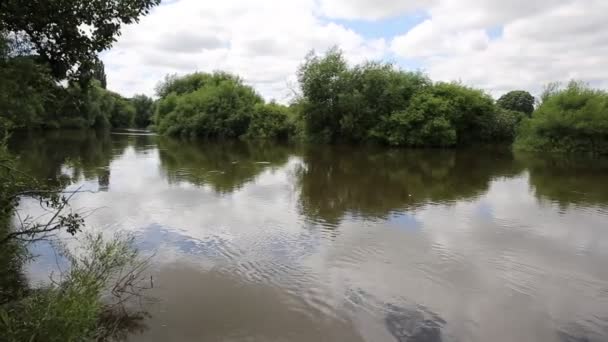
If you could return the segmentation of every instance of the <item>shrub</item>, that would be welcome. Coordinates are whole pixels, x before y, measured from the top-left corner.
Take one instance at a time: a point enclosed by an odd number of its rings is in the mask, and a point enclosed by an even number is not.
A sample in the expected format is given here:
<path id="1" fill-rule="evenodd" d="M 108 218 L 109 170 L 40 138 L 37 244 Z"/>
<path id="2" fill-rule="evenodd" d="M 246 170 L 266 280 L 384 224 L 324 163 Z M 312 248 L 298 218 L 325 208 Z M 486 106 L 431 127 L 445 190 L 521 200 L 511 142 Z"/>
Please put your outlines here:
<path id="1" fill-rule="evenodd" d="M 519 131 L 515 145 L 517 149 L 536 151 L 576 152 L 585 152 L 597 154 L 608 154 L 608 94 L 604 91 L 594 90 L 579 82 L 570 82 L 565 89 L 554 88 L 545 95 L 542 103 L 533 114 L 531 118 L 524 121 Z"/>
<path id="2" fill-rule="evenodd" d="M 452 116 L 449 102 L 445 99 L 436 96 L 429 92 L 423 92 L 414 96 L 410 105 L 406 111 L 401 111 L 393 113 L 388 119 L 386 123 L 386 127 L 381 138 L 385 139 L 388 144 L 398 146 L 411 146 L 415 147 L 426 146 L 433 146 L 437 147 L 448 146 L 453 146 L 456 142 L 456 131 L 448 119 Z"/>
<path id="3" fill-rule="evenodd" d="M 491 129 L 492 140 L 498 142 L 512 142 L 515 138 L 517 130 L 522 120 L 526 118 L 526 114 L 522 112 L 509 110 L 497 107 Z"/>
<path id="4" fill-rule="evenodd" d="M 431 82 L 422 74 L 402 71 L 390 64 L 371 62 L 353 67 L 349 67 L 340 50 L 333 48 L 323 56 L 309 55 L 299 70 L 298 75 L 303 97 L 300 103 L 307 134 L 311 139 L 331 142 L 340 140 L 358 142 L 376 138 L 382 134 L 382 122 L 387 120 L 392 113 L 406 109 L 412 96 Z"/>
<path id="5" fill-rule="evenodd" d="M 492 99 L 481 91 L 452 83 L 440 83 L 427 87 L 413 96 L 406 110 L 394 112 L 388 118 L 383 120 L 372 133 L 378 140 L 397 146 L 411 146 L 420 147 L 424 146 L 441 147 L 470 144 L 494 140 L 494 126 L 498 124 Z"/>
<path id="6" fill-rule="evenodd" d="M 286 140 L 293 134 L 295 127 L 294 119 L 290 112 L 289 108 L 275 103 L 264 104 L 259 103 L 255 105 L 253 110 L 250 123 L 246 134 L 247 138 L 256 139 L 275 139 Z"/>
<path id="7" fill-rule="evenodd" d="M 200 89 L 180 95 L 173 92 L 159 102 L 156 118 L 156 124 L 160 133 L 171 135 L 210 138 L 232 138 L 241 136 L 247 132 L 252 113 L 255 105 L 263 102 L 262 98 L 250 87 L 243 84 L 239 78 L 225 74 L 218 73 L 209 76 L 210 82 L 204 83 Z"/>
<path id="8" fill-rule="evenodd" d="M 117 317 L 113 320 L 105 319 L 110 315 L 116 316 L 123 303 L 132 296 L 129 292 L 137 289 L 137 282 L 141 280 L 140 275 L 147 263 L 138 257 L 137 251 L 133 248 L 132 239 L 120 235 L 106 241 L 99 235 L 90 234 L 85 236 L 81 250 L 74 253 L 65 251 L 65 256 L 70 262 L 70 269 L 51 285 L 33 289 L 25 296 L 0 307 L 0 329 L 7 341 L 39 341 L 52 342 L 100 340 L 111 337 L 127 317 Z M 137 315 L 128 318 L 132 321 Z"/>

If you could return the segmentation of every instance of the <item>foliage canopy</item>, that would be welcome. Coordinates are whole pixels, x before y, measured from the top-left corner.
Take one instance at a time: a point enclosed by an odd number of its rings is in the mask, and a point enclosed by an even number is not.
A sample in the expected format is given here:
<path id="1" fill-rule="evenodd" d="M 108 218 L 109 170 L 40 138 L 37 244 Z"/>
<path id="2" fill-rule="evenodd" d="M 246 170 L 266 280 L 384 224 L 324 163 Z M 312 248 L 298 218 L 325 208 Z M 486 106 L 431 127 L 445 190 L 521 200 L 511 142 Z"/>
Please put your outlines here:
<path id="1" fill-rule="evenodd" d="M 608 154 L 608 92 L 592 89 L 580 82 L 571 82 L 564 88 L 553 88 L 544 95 L 544 100 L 531 118 L 523 121 L 515 146 L 521 150 L 570 152 L 587 152 L 601 154 Z"/>

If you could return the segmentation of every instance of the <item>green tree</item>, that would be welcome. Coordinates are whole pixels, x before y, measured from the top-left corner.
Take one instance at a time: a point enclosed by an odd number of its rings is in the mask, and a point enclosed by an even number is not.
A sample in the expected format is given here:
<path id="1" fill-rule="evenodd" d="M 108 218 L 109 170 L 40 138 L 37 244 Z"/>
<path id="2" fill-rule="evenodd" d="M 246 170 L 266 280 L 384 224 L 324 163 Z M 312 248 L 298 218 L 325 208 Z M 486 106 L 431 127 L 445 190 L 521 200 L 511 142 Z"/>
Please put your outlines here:
<path id="1" fill-rule="evenodd" d="M 383 137 L 390 145 L 401 146 L 412 146 L 416 147 L 429 146 L 439 147 L 452 146 L 457 142 L 457 133 L 450 120 L 453 115 L 453 108 L 448 100 L 437 96 L 430 92 L 423 92 L 414 96 L 413 100 L 407 110 L 395 112 L 388 117 Z"/>
<path id="2" fill-rule="evenodd" d="M 133 105 L 135 109 L 135 116 L 134 123 L 136 127 L 145 128 L 149 126 L 152 122 L 154 114 L 154 100 L 146 95 L 136 95 L 130 100 Z"/>
<path id="3" fill-rule="evenodd" d="M 497 140 L 493 135 L 497 124 L 495 107 L 491 98 L 486 94 L 478 90 L 453 83 L 440 83 L 428 86 L 414 95 L 405 110 L 396 111 L 387 117 L 383 118 L 379 128 L 373 132 L 379 140 L 397 146 L 411 146 L 420 147 L 424 146 L 445 147 L 459 145 L 469 145 L 482 142 Z"/>
<path id="4" fill-rule="evenodd" d="M 254 106 L 259 103 L 263 103 L 263 99 L 251 87 L 244 84 L 240 78 L 226 73 L 215 73 L 213 74 L 197 74 L 170 80 L 166 86 L 170 87 L 175 84 L 190 84 L 190 80 L 199 77 L 206 79 L 199 88 L 192 91 L 188 90 L 172 91 L 165 97 L 160 99 L 156 117 L 156 125 L 159 132 L 163 134 L 194 137 L 211 138 L 233 138 L 242 136 L 247 132 Z"/>
<path id="5" fill-rule="evenodd" d="M 498 99 L 497 104 L 500 107 L 507 110 L 516 111 L 524 113 L 530 116 L 534 110 L 535 99 L 529 92 L 521 90 L 514 90 L 516 91 L 511 91 L 503 95 Z"/>
<path id="6" fill-rule="evenodd" d="M 414 94 L 430 84 L 428 78 L 422 74 L 402 71 L 390 64 L 371 62 L 350 68 L 339 49 L 333 48 L 321 57 L 310 53 L 300 68 L 298 74 L 300 85 L 302 90 L 301 111 L 303 115 L 307 134 L 315 140 L 333 141 L 342 140 L 357 142 L 373 139 L 383 136 L 383 123 L 393 112 L 405 110 Z"/>
<path id="7" fill-rule="evenodd" d="M 543 101 L 530 119 L 523 122 L 516 140 L 516 147 L 523 150 L 572 152 L 585 152 L 599 154 L 608 154 L 608 93 L 604 91 L 591 89 L 585 84 L 573 81 L 564 89 L 554 87 L 544 94 Z"/>
<path id="8" fill-rule="evenodd" d="M 34 0 L 30 1 L 12 0 L 2 0 L 0 4 L 0 31 L 6 31 L 24 34 L 31 47 L 42 60 L 49 65 L 53 76 L 58 79 L 62 79 L 66 77 L 79 77 L 82 72 L 89 72 L 81 67 L 97 61 L 97 53 L 107 49 L 114 43 L 122 25 L 137 22 L 140 17 L 148 13 L 150 9 L 159 4 L 161 0 Z"/>
<path id="9" fill-rule="evenodd" d="M 346 101 L 340 101 L 343 94 L 351 93 L 350 76 L 347 63 L 341 51 L 336 48 L 332 48 L 322 58 L 310 52 L 305 61 L 298 71 L 298 78 L 304 98 L 304 118 L 306 125 L 306 132 L 308 136 L 316 140 L 327 141 L 333 141 L 337 139 L 340 129 L 340 121 L 343 111 L 342 105 Z"/>
<path id="10" fill-rule="evenodd" d="M 132 103 L 125 99 L 118 96 L 114 95 L 115 99 L 113 110 L 111 114 L 110 121 L 112 127 L 123 128 L 127 128 L 133 126 L 136 113 L 136 110 Z"/>
<path id="11" fill-rule="evenodd" d="M 287 140 L 293 133 L 295 128 L 294 119 L 288 107 L 287 107 L 274 103 L 265 104 L 259 103 L 255 105 L 253 110 L 250 123 L 247 132 L 247 137 L 254 139 L 274 139 Z"/>
<path id="12" fill-rule="evenodd" d="M 53 97 L 53 90 L 55 86 L 52 78 L 48 72 L 48 69 L 34 62 L 31 58 L 25 57 L 13 58 L 9 60 L 0 56 L 0 101 L 0 127 L 12 129 L 41 125 L 45 116 L 47 104 Z"/>
<path id="13" fill-rule="evenodd" d="M 493 122 L 491 128 L 491 136 L 493 141 L 500 142 L 510 142 L 514 141 L 519 126 L 522 120 L 528 116 L 525 113 L 517 111 L 508 110 L 497 106 Z"/>
<path id="14" fill-rule="evenodd" d="M 489 95 L 480 90 L 464 86 L 457 83 L 436 83 L 429 91 L 436 97 L 442 98 L 448 102 L 449 111 L 449 115 L 448 119 L 456 131 L 456 144 L 461 145 L 470 145 L 476 143 L 493 141 L 492 128 L 496 112 L 494 102 Z"/>

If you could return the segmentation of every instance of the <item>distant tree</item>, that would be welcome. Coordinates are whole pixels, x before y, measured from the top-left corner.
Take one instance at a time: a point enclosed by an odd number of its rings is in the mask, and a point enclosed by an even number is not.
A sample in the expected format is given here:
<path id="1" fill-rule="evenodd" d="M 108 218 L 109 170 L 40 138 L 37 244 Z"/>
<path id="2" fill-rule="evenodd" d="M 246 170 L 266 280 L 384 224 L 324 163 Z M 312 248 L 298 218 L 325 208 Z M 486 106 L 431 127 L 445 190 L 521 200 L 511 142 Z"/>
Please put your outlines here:
<path id="1" fill-rule="evenodd" d="M 327 52 L 322 58 L 312 52 L 308 55 L 298 71 L 298 78 L 304 98 L 306 130 L 308 135 L 316 140 L 333 141 L 340 135 L 340 120 L 344 112 L 340 105 L 344 103 L 339 100 L 343 94 L 352 94 L 352 88 L 350 88 L 348 65 L 342 52 L 336 46 Z"/>
<path id="2" fill-rule="evenodd" d="M 135 114 L 134 123 L 136 127 L 144 128 L 149 126 L 152 123 L 154 111 L 154 100 L 146 95 L 136 95 L 130 100 L 135 109 Z"/>
<path id="3" fill-rule="evenodd" d="M 212 74 L 197 73 L 180 77 L 172 76 L 159 86 L 158 95 L 165 94 L 158 101 L 155 119 L 155 125 L 160 133 L 170 135 L 209 138 L 233 138 L 243 136 L 247 132 L 255 104 L 263 103 L 263 99 L 258 95 L 252 87 L 245 85 L 239 77 L 227 73 L 217 72 Z"/>
<path id="4" fill-rule="evenodd" d="M 132 103 L 131 103 L 126 99 L 122 98 L 116 94 L 112 94 L 116 97 L 112 113 L 110 118 L 110 122 L 112 127 L 123 128 L 127 128 L 133 126 L 136 113 L 136 110 Z"/>
<path id="5" fill-rule="evenodd" d="M 295 128 L 291 113 L 288 107 L 272 102 L 268 104 L 259 103 L 254 106 L 251 118 L 247 133 L 247 137 L 253 139 L 277 139 L 286 140 L 293 132 Z"/>
<path id="6" fill-rule="evenodd" d="M 516 90 L 507 93 L 500 97 L 497 102 L 497 105 L 504 109 L 521 112 L 526 114 L 530 116 L 534 110 L 535 99 L 529 92 L 520 90 Z"/>
<path id="7" fill-rule="evenodd" d="M 608 154 L 608 95 L 606 91 L 593 89 L 583 83 L 572 81 L 564 89 L 553 87 L 543 97 L 543 101 L 530 119 L 524 120 L 518 132 L 515 147 L 523 150 L 565 152 L 584 152 L 598 154 Z"/>
<path id="8" fill-rule="evenodd" d="M 239 77 L 225 72 L 217 72 L 211 73 L 197 72 L 183 76 L 175 74 L 165 76 L 164 80 L 159 83 L 156 87 L 156 92 L 159 97 L 163 98 L 168 96 L 169 94 L 174 93 L 177 95 L 181 95 L 193 92 L 207 85 L 217 85 L 223 81 L 230 80 L 239 82 L 243 82 Z"/>
<path id="9" fill-rule="evenodd" d="M 402 71 L 388 63 L 370 62 L 350 67 L 339 49 L 333 48 L 320 57 L 311 52 L 299 69 L 298 76 L 302 93 L 302 97 L 299 103 L 303 115 L 308 136 L 315 140 L 334 141 L 338 140 L 358 142 L 383 136 L 385 127 L 380 124 L 394 112 L 405 110 L 416 92 L 430 84 L 428 78 L 420 73 Z"/>
<path id="10" fill-rule="evenodd" d="M 115 41 L 123 24 L 130 24 L 138 21 L 139 17 L 148 13 L 150 9 L 159 4 L 160 0 L 34 0 L 27 1 L 18 0 L 1 0 L 0 5 L 0 31 L 5 31 L 25 34 L 32 48 L 41 59 L 49 64 L 53 76 L 58 79 L 63 79 L 67 76 L 76 77 L 83 71 L 80 66 L 96 61 L 98 53 L 110 47 Z"/>

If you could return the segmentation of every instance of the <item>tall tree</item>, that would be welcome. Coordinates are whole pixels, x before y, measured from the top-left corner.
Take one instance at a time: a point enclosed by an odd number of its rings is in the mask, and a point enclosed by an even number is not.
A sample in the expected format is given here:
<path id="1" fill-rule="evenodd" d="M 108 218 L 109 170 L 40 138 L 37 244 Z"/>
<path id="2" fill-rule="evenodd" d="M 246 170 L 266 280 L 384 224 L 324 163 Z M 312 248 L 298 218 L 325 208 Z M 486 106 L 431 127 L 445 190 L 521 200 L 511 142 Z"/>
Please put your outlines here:
<path id="1" fill-rule="evenodd" d="M 33 0 L 26 1 L 19 0 L 1 0 L 0 5 L 0 31 L 6 31 L 26 35 L 27 39 L 31 45 L 31 49 L 39 55 L 41 59 L 49 64 L 53 75 L 57 79 L 63 79 L 67 77 L 79 77 L 84 70 L 81 66 L 95 63 L 98 53 L 110 47 L 115 41 L 123 24 L 129 24 L 138 21 L 139 17 L 148 13 L 155 6 L 159 4 L 160 0 Z"/>
<path id="2" fill-rule="evenodd" d="M 535 99 L 529 92 L 521 90 L 516 90 L 507 93 L 500 97 L 497 102 L 497 105 L 504 109 L 521 112 L 526 114 L 530 116 L 534 110 L 534 105 Z"/>
<path id="3" fill-rule="evenodd" d="M 132 103 L 135 109 L 135 115 L 134 122 L 135 126 L 141 128 L 145 128 L 149 126 L 152 122 L 154 110 L 154 100 L 148 96 L 141 94 L 143 95 L 136 95 L 131 99 L 131 103 Z"/>

